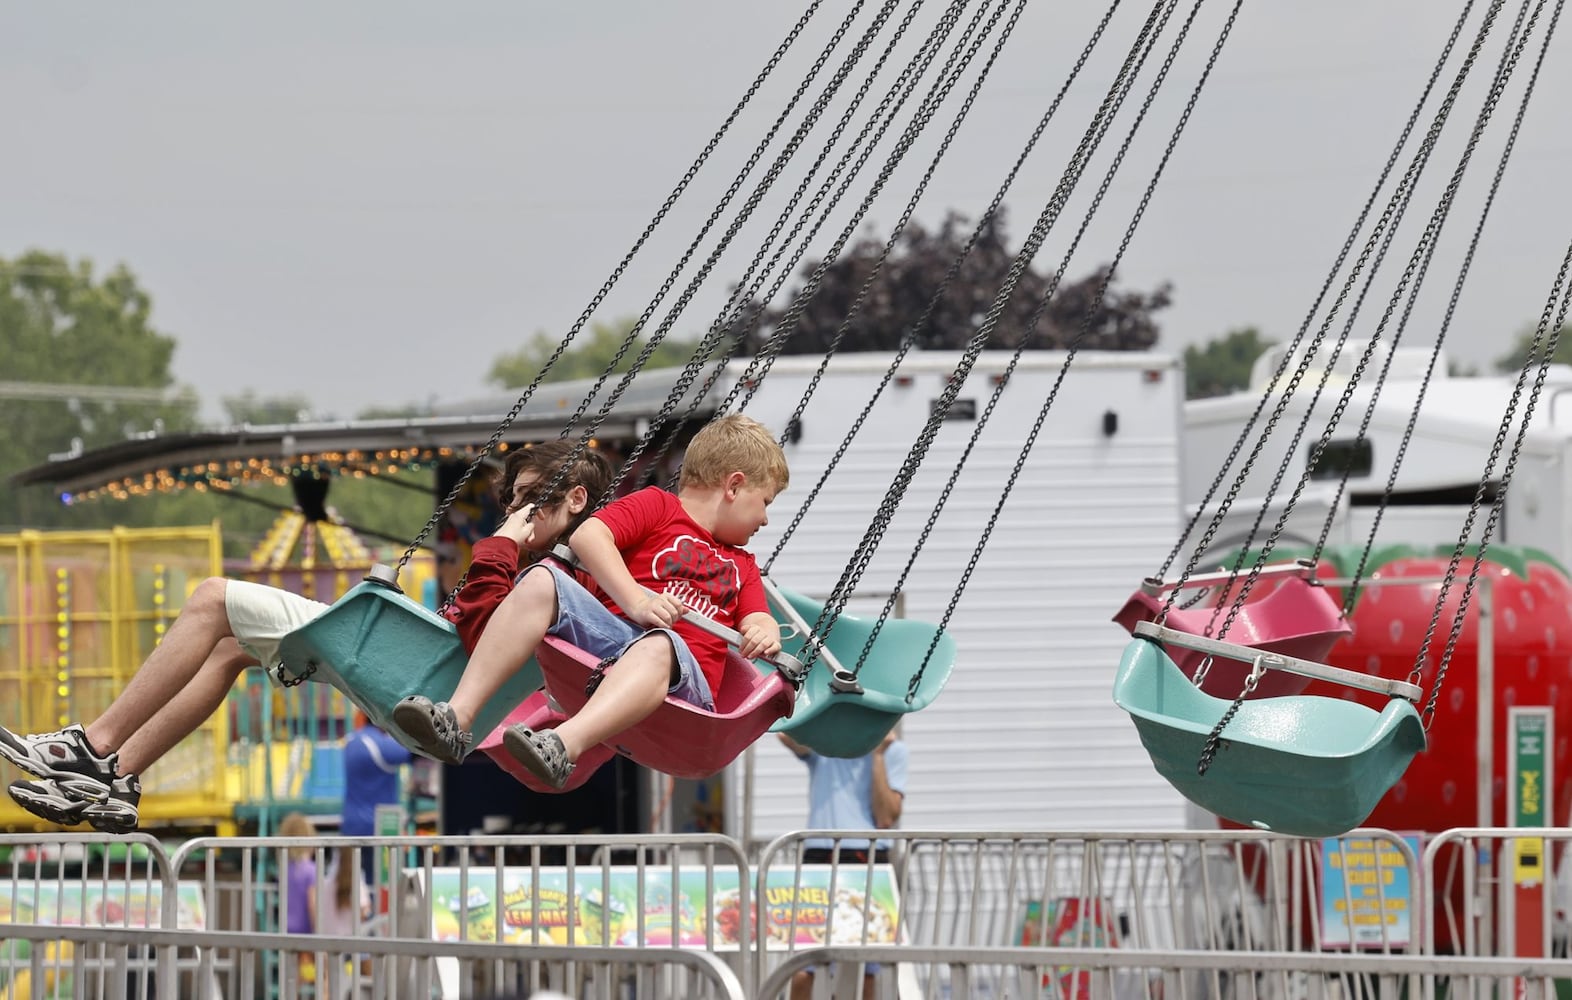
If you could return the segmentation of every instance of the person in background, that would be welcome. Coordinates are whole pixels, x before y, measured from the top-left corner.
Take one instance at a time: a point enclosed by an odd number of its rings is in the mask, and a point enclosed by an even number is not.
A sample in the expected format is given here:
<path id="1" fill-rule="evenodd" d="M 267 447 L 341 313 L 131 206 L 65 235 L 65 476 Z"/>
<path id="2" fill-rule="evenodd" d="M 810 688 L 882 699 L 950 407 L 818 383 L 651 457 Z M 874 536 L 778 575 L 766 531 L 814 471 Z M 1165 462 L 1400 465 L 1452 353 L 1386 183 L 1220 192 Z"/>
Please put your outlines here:
<path id="1" fill-rule="evenodd" d="M 375 814 L 378 806 L 399 804 L 402 800 L 401 767 L 413 761 L 411 752 L 382 730 L 372 725 L 365 713 L 357 709 L 354 715 L 354 729 L 346 739 L 343 756 L 345 787 L 340 833 L 346 836 L 371 836 L 375 834 Z M 366 886 L 373 885 L 376 851 L 362 848 L 358 853 Z"/>
<path id="2" fill-rule="evenodd" d="M 902 811 L 907 774 L 907 746 L 892 733 L 886 735 L 876 750 L 860 758 L 846 759 L 821 756 L 781 732 L 780 741 L 809 768 L 809 829 L 832 830 L 892 829 L 898 822 Z M 843 863 L 868 861 L 870 849 L 876 862 L 888 861 L 888 839 L 872 844 L 865 838 L 811 839 L 805 842 L 804 863 L 830 863 L 835 857 L 834 845 L 839 844 L 838 859 Z"/>
<path id="3" fill-rule="evenodd" d="M 847 759 L 822 756 L 781 732 L 780 741 L 809 768 L 809 830 L 845 830 L 893 829 L 901 816 L 906 785 L 908 756 L 905 744 L 892 732 L 886 735 L 876 749 L 863 757 Z M 866 864 L 888 862 L 890 841 L 861 838 L 806 839 L 802 859 L 804 863 Z M 813 971 L 803 970 L 793 977 L 790 1000 L 810 1000 L 813 988 Z M 877 964 L 870 963 L 865 971 L 863 995 L 866 1000 L 876 997 Z"/>
<path id="4" fill-rule="evenodd" d="M 287 886 L 288 898 L 283 916 L 284 931 L 291 935 L 315 933 L 316 923 L 314 902 L 317 871 L 313 849 L 309 847 L 290 847 L 285 850 L 286 860 L 282 880 Z M 285 815 L 276 831 L 279 837 L 306 838 L 314 836 L 316 831 L 310 819 L 302 813 L 295 812 Z M 310 981 L 314 976 L 314 960 L 312 954 L 301 952 L 298 957 L 302 981 Z"/>

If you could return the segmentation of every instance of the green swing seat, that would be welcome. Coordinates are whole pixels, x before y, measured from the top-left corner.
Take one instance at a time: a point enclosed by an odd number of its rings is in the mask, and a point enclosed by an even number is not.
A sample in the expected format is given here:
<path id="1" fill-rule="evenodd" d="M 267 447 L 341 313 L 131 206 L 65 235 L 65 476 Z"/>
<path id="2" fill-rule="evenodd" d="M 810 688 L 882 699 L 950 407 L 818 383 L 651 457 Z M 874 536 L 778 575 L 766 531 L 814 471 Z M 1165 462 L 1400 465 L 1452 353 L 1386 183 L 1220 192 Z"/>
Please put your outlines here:
<path id="1" fill-rule="evenodd" d="M 379 564 L 363 582 L 350 589 L 323 613 L 282 639 L 278 679 L 288 686 L 309 679 L 329 684 L 344 693 L 378 726 L 414 752 L 420 752 L 412 740 L 392 721 L 391 710 L 404 697 L 420 693 L 435 701 L 447 699 L 455 689 L 468 660 L 453 624 L 403 593 L 392 581 L 394 571 Z M 473 726 L 475 733 L 488 733 L 544 682 L 539 667 L 532 658 L 482 709 Z"/>
<path id="2" fill-rule="evenodd" d="M 784 732 L 795 741 L 826 757 L 857 758 L 874 751 L 903 715 L 923 709 L 936 698 L 951 675 L 957 646 L 951 636 L 930 623 L 907 619 L 887 619 L 854 680 L 837 680 L 838 664 L 858 662 L 877 621 L 843 614 L 836 618 L 824 642 L 824 648 L 798 691 L 794 712 L 771 726 L 771 732 Z M 824 609 L 823 604 L 765 581 L 773 611 L 784 632 L 798 633 L 783 639 L 783 651 L 804 659 L 809 623 L 816 621 Z M 932 645 L 934 651 L 913 695 L 908 698 L 909 685 Z"/>
<path id="3" fill-rule="evenodd" d="M 1157 771 L 1189 800 L 1222 817 L 1262 829 L 1308 837 L 1338 836 L 1360 825 L 1427 742 L 1423 726 L 1411 700 L 1420 696 L 1417 686 L 1238 647 L 1232 654 L 1220 648 L 1231 644 L 1199 639 L 1143 622 L 1124 652 L 1114 686 L 1114 701 L 1131 716 Z M 1262 666 L 1301 672 L 1393 696 L 1381 713 L 1348 699 L 1304 695 L 1244 700 L 1222 733 L 1220 748 L 1204 774 L 1198 773 L 1204 745 L 1232 702 L 1205 694 L 1175 665 L 1162 644 L 1171 643 L 1234 659 L 1259 660 Z"/>

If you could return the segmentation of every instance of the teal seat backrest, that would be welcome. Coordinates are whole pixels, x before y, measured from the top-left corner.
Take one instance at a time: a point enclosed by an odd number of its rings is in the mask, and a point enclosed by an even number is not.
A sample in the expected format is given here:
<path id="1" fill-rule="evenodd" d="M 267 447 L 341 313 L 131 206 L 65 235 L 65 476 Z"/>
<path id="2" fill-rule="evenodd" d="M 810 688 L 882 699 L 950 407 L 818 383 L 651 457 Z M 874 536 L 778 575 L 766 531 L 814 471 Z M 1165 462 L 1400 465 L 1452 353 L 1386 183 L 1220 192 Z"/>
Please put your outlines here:
<path id="1" fill-rule="evenodd" d="M 453 624 L 402 593 L 368 580 L 351 589 L 323 614 L 284 638 L 279 649 L 287 677 L 309 676 L 311 680 L 330 684 L 354 701 L 376 725 L 414 751 L 413 741 L 392 722 L 391 711 L 402 698 L 419 693 L 435 701 L 446 700 L 454 691 L 468 661 Z M 531 659 L 482 709 L 474 724 L 474 733 L 488 734 L 509 712 L 543 684 L 539 666 Z"/>
<path id="2" fill-rule="evenodd" d="M 831 672 L 823 657 L 816 660 L 799 692 L 793 715 L 771 727 L 825 756 L 856 758 L 872 751 L 903 715 L 927 707 L 944 687 L 953 669 L 956 651 L 955 639 L 932 624 L 910 619 L 887 618 L 861 668 L 857 667 L 877 619 L 841 614 L 832 625 L 825 645 L 845 670 L 857 670 L 862 694 L 839 693 L 830 688 Z M 781 587 L 781 593 L 798 615 L 812 627 L 824 610 L 823 604 Z M 785 651 L 801 658 L 806 641 L 800 636 L 782 640 Z M 910 700 L 907 693 L 931 646 L 933 653 Z M 789 617 L 776 607 L 776 619 L 787 626 Z"/>

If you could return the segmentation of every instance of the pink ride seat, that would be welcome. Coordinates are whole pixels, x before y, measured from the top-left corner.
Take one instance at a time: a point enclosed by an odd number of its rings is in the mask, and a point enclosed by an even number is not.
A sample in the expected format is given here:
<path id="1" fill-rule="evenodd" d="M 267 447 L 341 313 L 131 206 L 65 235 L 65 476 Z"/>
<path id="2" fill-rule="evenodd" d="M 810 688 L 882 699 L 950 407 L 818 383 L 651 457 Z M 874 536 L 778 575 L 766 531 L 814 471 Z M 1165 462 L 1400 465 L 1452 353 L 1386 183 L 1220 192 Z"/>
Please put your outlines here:
<path id="1" fill-rule="evenodd" d="M 1242 606 L 1224 638 L 1227 642 L 1323 663 L 1334 644 L 1354 631 L 1325 587 L 1311 582 L 1304 574 L 1280 577 L 1272 591 Z M 1183 610 L 1177 606 L 1168 612 L 1166 627 L 1198 636 L 1218 637 L 1214 633 L 1226 619 L 1230 609 L 1201 606 Z M 1220 658 L 1214 660 L 1200 688 L 1211 697 L 1234 699 L 1242 690 L 1251 665 Z M 1136 623 L 1155 620 L 1166 601 L 1166 595 L 1142 588 L 1131 596 L 1112 619 L 1133 634 Z M 1252 697 L 1269 697 L 1300 694 L 1311 679 L 1279 669 L 1264 672 Z M 1175 648 L 1167 651 L 1185 676 L 1193 676 L 1205 655 L 1197 651 Z"/>
<path id="2" fill-rule="evenodd" d="M 768 730 L 774 722 L 791 714 L 796 693 L 778 670 L 763 671 L 734 651 L 729 651 L 714 713 L 669 697 L 648 718 L 608 742 L 613 750 L 651 769 L 682 778 L 704 778 L 719 772 Z M 547 636 L 536 649 L 536 658 L 542 669 L 547 690 L 568 716 L 577 713 L 588 699 L 584 688 L 598 662 L 594 657 L 553 636 Z"/>
<path id="3" fill-rule="evenodd" d="M 514 778 L 533 791 L 544 793 L 560 793 L 573 790 L 584 784 L 598 769 L 615 755 L 615 749 L 604 744 L 596 744 L 580 756 L 563 789 L 555 789 L 539 780 L 503 748 L 503 732 L 511 725 L 519 723 L 533 730 L 553 729 L 568 717 L 550 705 L 544 689 L 535 692 L 507 716 L 477 747 Z"/>

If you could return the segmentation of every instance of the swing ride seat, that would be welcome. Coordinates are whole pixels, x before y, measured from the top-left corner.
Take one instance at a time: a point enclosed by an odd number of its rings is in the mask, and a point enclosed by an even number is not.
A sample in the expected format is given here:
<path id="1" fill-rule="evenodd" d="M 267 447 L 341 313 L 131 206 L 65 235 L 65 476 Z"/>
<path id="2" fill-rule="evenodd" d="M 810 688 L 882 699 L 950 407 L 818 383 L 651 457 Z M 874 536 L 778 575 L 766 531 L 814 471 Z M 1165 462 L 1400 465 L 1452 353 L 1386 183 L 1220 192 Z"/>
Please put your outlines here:
<path id="1" fill-rule="evenodd" d="M 611 749 L 649 768 L 679 778 L 705 778 L 723 769 L 781 718 L 793 713 L 794 688 L 779 670 L 762 671 L 734 650 L 729 650 L 713 713 L 669 696 L 650 716 L 607 742 Z M 544 676 L 546 689 L 567 717 L 578 713 L 589 699 L 585 689 L 600 660 L 555 636 L 547 635 L 535 650 Z"/>
<path id="2" fill-rule="evenodd" d="M 1324 661 L 1335 644 L 1354 631 L 1339 606 L 1322 586 L 1311 579 L 1313 567 L 1299 562 L 1292 566 L 1266 567 L 1262 574 L 1289 573 L 1271 592 L 1242 606 L 1224 638 L 1230 643 L 1310 661 Z M 1159 581 L 1148 581 L 1128 599 L 1112 619 L 1133 635 L 1137 624 L 1156 620 L 1168 598 Z M 1207 606 L 1187 609 L 1176 606 L 1169 610 L 1164 626 L 1197 636 L 1207 636 L 1224 621 L 1230 609 Z M 1217 657 L 1200 684 L 1207 694 L 1231 698 L 1242 689 L 1250 664 Z M 1301 694 L 1310 678 L 1282 671 L 1270 671 L 1262 677 L 1252 699 Z M 1178 647 L 1169 653 L 1179 671 L 1192 678 L 1206 654 Z M 1227 573 L 1194 578 L 1190 583 L 1225 582 Z"/>
<path id="3" fill-rule="evenodd" d="M 468 660 L 453 624 L 412 599 L 375 574 L 349 590 L 319 616 L 284 637 L 280 642 L 278 679 L 288 685 L 308 679 L 329 684 L 344 693 L 378 726 L 412 751 L 426 756 L 392 720 L 392 708 L 405 697 L 419 693 L 436 701 L 448 699 L 456 687 Z M 475 731 L 489 733 L 542 682 L 539 668 L 531 660 L 484 705 L 475 722 Z M 378 565 L 372 572 L 391 574 L 390 568 Z"/>
<path id="4" fill-rule="evenodd" d="M 566 719 L 567 715 L 551 704 L 546 692 L 539 689 L 510 713 L 476 748 L 484 753 L 502 769 L 531 790 L 539 793 L 554 794 L 571 791 L 583 785 L 598 769 L 615 755 L 616 751 L 606 744 L 597 744 L 589 748 L 580 756 L 563 787 L 555 788 L 537 778 L 503 748 L 503 734 L 510 725 L 521 724 L 535 731 L 554 728 Z"/>
<path id="5" fill-rule="evenodd" d="M 805 677 L 793 714 L 772 727 L 823 756 L 855 759 L 873 751 L 904 715 L 925 708 L 939 694 L 952 672 L 956 650 L 954 638 L 934 625 L 916 620 L 887 618 L 855 679 L 861 692 L 841 690 L 835 684 L 834 672 L 822 655 Z M 877 620 L 842 614 L 835 619 L 824 645 L 837 662 L 854 665 L 861 656 Z M 768 588 L 776 618 L 783 626 L 816 621 L 825 607 L 803 595 L 770 584 Z M 783 649 L 802 660 L 807 637 L 804 633 L 783 640 Z M 911 681 L 932 645 L 934 652 L 913 696 L 907 697 Z"/>
<path id="6" fill-rule="evenodd" d="M 1427 742 L 1421 719 L 1410 700 L 1395 694 L 1381 713 L 1348 699 L 1302 695 L 1244 701 L 1223 731 L 1220 747 L 1205 774 L 1197 773 L 1203 747 L 1232 702 L 1202 693 L 1165 652 L 1175 633 L 1143 623 L 1124 652 L 1114 684 L 1114 701 L 1130 714 L 1157 771 L 1188 799 L 1219 816 L 1262 829 L 1308 837 L 1338 836 L 1360 825 Z M 1320 665 L 1286 664 L 1279 658 L 1264 658 L 1264 666 L 1291 669 Z M 1382 682 L 1392 691 L 1418 690 L 1397 682 Z M 1322 667 L 1328 674 L 1345 675 L 1354 672 Z M 1239 656 L 1255 652 L 1241 648 Z"/>

